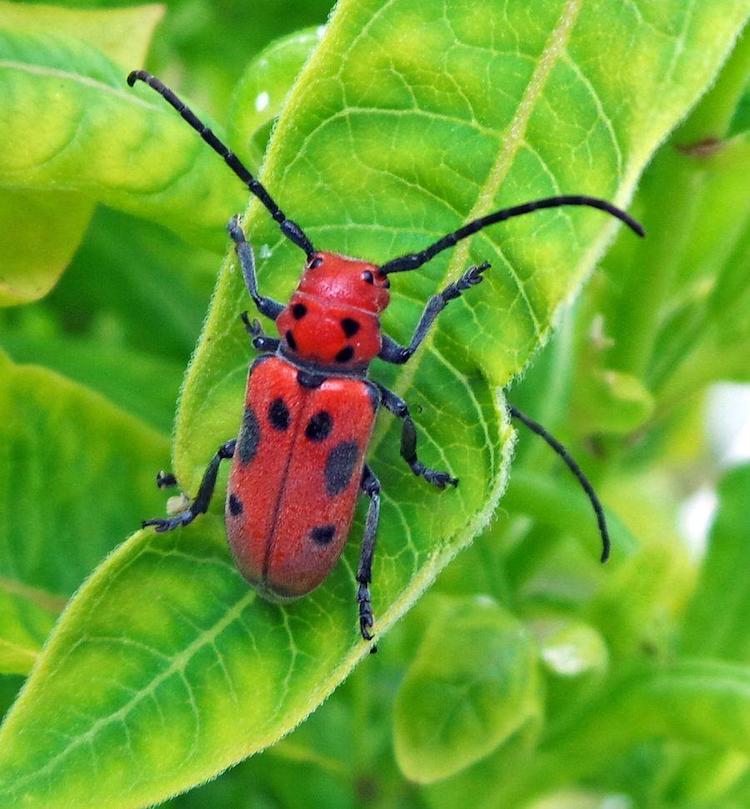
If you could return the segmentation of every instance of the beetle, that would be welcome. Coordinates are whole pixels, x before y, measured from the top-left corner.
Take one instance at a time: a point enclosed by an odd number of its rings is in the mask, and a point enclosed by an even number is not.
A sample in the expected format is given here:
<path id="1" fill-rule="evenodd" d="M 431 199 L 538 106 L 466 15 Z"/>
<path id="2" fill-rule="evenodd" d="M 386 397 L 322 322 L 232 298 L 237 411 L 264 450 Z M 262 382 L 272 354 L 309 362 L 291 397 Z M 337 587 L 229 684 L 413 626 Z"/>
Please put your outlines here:
<path id="1" fill-rule="evenodd" d="M 426 467 L 417 457 L 417 430 L 406 401 L 367 375 L 370 362 L 376 358 L 399 365 L 408 361 L 425 338 L 442 309 L 481 282 L 489 263 L 473 266 L 428 301 L 409 344 L 403 347 L 381 331 L 380 318 L 389 302 L 390 275 L 417 270 L 439 253 L 489 226 L 539 210 L 567 206 L 588 206 L 614 216 L 643 237 L 642 226 L 625 212 L 603 199 L 582 195 L 562 195 L 529 202 L 481 216 L 422 249 L 379 264 L 316 249 L 301 227 L 283 212 L 266 189 L 214 133 L 157 77 L 138 69 L 126 78 L 131 88 L 139 79 L 161 95 L 226 163 L 277 222 L 282 234 L 305 253 L 306 261 L 299 283 L 287 305 L 260 294 L 256 278 L 254 255 L 237 216 L 228 225 L 250 298 L 260 313 L 275 322 L 279 337 L 268 336 L 244 313 L 242 317 L 253 346 L 260 352 L 249 369 L 240 435 L 222 444 L 208 465 L 194 499 L 180 512 L 168 518 L 147 520 L 142 524 L 165 532 L 188 524 L 208 509 L 222 460 L 232 460 L 225 509 L 228 541 L 240 572 L 267 600 L 282 601 L 300 598 L 321 584 L 336 563 L 348 538 L 359 492 L 370 498 L 356 577 L 360 635 L 372 641 L 371 573 L 380 511 L 380 483 L 365 457 L 377 413 L 381 405 L 402 421 L 400 453 L 414 474 L 441 490 L 459 483 L 450 473 Z M 603 508 L 589 481 L 565 448 L 538 423 L 510 405 L 508 413 L 538 434 L 560 455 L 584 489 L 594 509 L 603 546 L 602 561 L 608 558 L 610 544 Z M 159 472 L 156 483 L 161 487 L 177 485 L 174 475 Z"/>

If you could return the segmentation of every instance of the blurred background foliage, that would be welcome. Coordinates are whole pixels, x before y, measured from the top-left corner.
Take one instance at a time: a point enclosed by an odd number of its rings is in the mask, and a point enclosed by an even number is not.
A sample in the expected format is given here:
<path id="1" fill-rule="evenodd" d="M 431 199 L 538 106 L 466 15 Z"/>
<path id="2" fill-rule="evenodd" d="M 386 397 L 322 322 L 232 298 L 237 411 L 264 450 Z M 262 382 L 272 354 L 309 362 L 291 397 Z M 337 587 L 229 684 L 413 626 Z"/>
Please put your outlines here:
<path id="1" fill-rule="evenodd" d="M 630 551 L 624 563 L 604 569 L 576 538 L 578 526 L 591 520 L 587 504 L 538 441 L 521 435 L 508 492 L 491 527 L 457 560 L 373 656 L 295 733 L 212 782 L 167 803 L 174 807 L 458 807 L 742 809 L 750 805 L 750 540 L 750 467 L 747 462 L 750 362 L 750 99 L 750 37 L 744 36 L 708 95 L 655 156 L 631 208 L 650 234 L 643 244 L 622 233 L 531 369 L 512 389 L 512 400 L 562 438 L 593 477 L 612 518 L 615 545 Z M 118 469 L 103 512 L 114 515 L 82 549 L 76 549 L 77 530 L 92 523 L 81 504 L 62 501 L 61 565 L 79 554 L 65 583 L 51 576 L 58 600 L 25 599 L 11 583 L 0 579 L 1 614 L 22 616 L 0 647 L 0 706 L 9 707 L 66 596 L 144 513 L 159 513 L 161 497 L 150 489 L 152 472 L 166 463 L 175 400 L 206 309 L 223 247 L 187 242 L 154 222 L 98 206 L 61 279 L 43 299 L 0 310 L 0 346 L 14 362 L 42 367 L 15 371 L 3 360 L 0 381 L 23 377 L 11 402 L 4 401 L 2 433 L 34 427 L 34 418 L 58 419 L 91 408 L 86 436 L 69 431 L 51 451 L 73 466 L 86 454 L 80 489 Z M 257 167 L 269 132 L 270 116 L 256 122 L 246 100 L 277 81 L 272 103 L 277 105 L 331 9 L 327 0 L 254 0 L 251 14 L 243 3 L 174 0 L 150 51 L 146 65 L 228 128 L 236 148 Z M 23 567 L 23 541 L 36 530 L 34 498 L 62 498 L 54 480 L 11 479 L 14 458 L 4 458 L 2 520 Z M 302 30 L 266 77 L 252 57 L 275 39 Z M 137 463 L 117 449 L 135 437 L 143 445 Z M 119 2 L 69 2 L 71 8 L 115 8 Z M 735 450 L 743 429 L 746 450 Z"/>

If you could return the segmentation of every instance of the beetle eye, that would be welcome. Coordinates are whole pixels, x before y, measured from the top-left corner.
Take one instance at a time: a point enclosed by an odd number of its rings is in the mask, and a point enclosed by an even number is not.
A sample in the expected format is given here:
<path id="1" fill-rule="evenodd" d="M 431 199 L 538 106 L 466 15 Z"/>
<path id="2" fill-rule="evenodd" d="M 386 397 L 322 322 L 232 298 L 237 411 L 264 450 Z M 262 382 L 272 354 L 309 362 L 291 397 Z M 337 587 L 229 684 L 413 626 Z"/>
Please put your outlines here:
<path id="1" fill-rule="evenodd" d="M 374 282 L 374 278 L 372 272 L 368 270 L 369 271 L 364 271 L 362 274 L 362 280 L 366 282 L 366 283 L 373 284 Z"/>
<path id="2" fill-rule="evenodd" d="M 323 263 L 323 259 L 319 256 L 317 256 L 310 260 L 307 265 L 307 269 L 315 269 Z"/>

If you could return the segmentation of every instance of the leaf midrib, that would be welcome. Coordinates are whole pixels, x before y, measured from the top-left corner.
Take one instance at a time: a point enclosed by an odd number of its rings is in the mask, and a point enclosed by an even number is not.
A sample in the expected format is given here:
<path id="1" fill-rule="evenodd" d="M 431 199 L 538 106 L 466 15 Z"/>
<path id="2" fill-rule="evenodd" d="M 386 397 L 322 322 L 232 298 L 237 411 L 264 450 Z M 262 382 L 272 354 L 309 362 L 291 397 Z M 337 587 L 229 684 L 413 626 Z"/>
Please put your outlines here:
<path id="1" fill-rule="evenodd" d="M 469 221 L 487 212 L 512 166 L 516 156 L 524 141 L 530 118 L 536 103 L 542 93 L 551 72 L 563 52 L 584 0 L 567 0 L 563 12 L 542 51 L 514 115 L 505 131 L 508 135 L 486 181 L 480 188 L 477 200 L 467 217 Z M 430 348 L 440 355 L 434 344 L 434 328 L 427 336 L 418 350 L 417 357 L 403 367 L 398 374 L 396 387 L 399 392 L 406 392 L 412 385 L 419 366 L 418 353 Z M 439 286 L 444 286 L 450 278 L 457 277 L 463 267 L 467 264 L 471 239 L 462 242 L 454 248 L 451 258 Z M 507 262 L 508 266 L 531 317 L 537 338 L 541 340 L 541 329 L 520 280 L 513 270 L 511 263 Z M 385 435 L 385 430 L 380 429 L 373 437 L 370 450 L 375 450 Z"/>
<path id="2" fill-rule="evenodd" d="M 0 575 L 0 590 L 12 595 L 21 597 L 34 604 L 44 610 L 54 613 L 61 613 L 67 603 L 67 597 L 56 595 L 40 588 L 36 588 L 23 583 Z"/>
<path id="3" fill-rule="evenodd" d="M 84 733 L 71 737 L 70 742 L 55 755 L 48 759 L 45 765 L 24 777 L 17 779 L 13 786 L 15 791 L 27 784 L 45 776 L 49 771 L 54 771 L 58 762 L 65 758 L 73 751 L 97 736 L 100 730 L 113 722 L 123 720 L 140 703 L 147 697 L 152 695 L 161 683 L 173 676 L 182 674 L 188 663 L 202 649 L 213 642 L 227 627 L 232 625 L 245 609 L 258 596 L 254 590 L 248 589 L 245 594 L 228 609 L 211 627 L 198 633 L 195 639 L 177 654 L 171 657 L 169 664 L 143 687 L 135 692 L 129 701 L 116 710 L 97 719 Z"/>
<path id="4" fill-rule="evenodd" d="M 0 69 L 7 69 L 29 74 L 61 79 L 74 82 L 94 89 L 100 92 L 117 96 L 119 100 L 123 100 L 127 102 L 147 109 L 152 112 L 163 113 L 163 108 L 141 98 L 137 95 L 112 86 L 102 81 L 77 73 L 61 69 L 25 63 L 12 60 L 0 60 Z"/>

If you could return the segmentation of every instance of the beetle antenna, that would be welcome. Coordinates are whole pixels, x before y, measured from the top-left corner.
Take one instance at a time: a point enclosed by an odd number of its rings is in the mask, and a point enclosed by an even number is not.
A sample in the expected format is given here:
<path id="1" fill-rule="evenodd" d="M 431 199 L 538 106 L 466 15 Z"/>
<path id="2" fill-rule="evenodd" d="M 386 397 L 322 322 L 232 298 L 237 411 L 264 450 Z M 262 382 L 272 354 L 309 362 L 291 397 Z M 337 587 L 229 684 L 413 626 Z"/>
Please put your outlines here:
<path id="1" fill-rule="evenodd" d="M 625 212 L 607 201 L 594 197 L 579 195 L 563 195 L 533 201 L 509 208 L 502 209 L 471 221 L 457 230 L 448 234 L 421 251 L 396 258 L 384 264 L 380 269 L 384 274 L 413 270 L 419 268 L 440 252 L 454 246 L 460 241 L 474 234 L 488 226 L 539 210 L 567 206 L 585 206 L 595 208 L 610 214 L 624 223 L 640 236 L 645 236 L 645 231 L 639 223 Z"/>
<path id="2" fill-rule="evenodd" d="M 589 499 L 595 513 L 602 544 L 601 563 L 606 562 L 610 554 L 610 540 L 603 507 L 592 485 L 576 462 L 561 443 L 556 439 L 541 425 L 517 409 L 513 405 L 509 405 L 509 414 L 520 421 L 533 432 L 539 436 L 559 455 L 579 482 Z"/>
<path id="3" fill-rule="evenodd" d="M 297 223 L 287 218 L 265 188 L 250 172 L 235 154 L 222 142 L 208 126 L 204 124 L 180 98 L 157 78 L 144 70 L 134 70 L 127 76 L 127 84 L 132 87 L 139 80 L 144 82 L 164 98 L 201 137 L 209 146 L 221 156 L 230 168 L 248 188 L 250 192 L 258 198 L 279 225 L 283 235 L 304 251 L 310 260 L 314 255 L 315 250 L 311 242 Z"/>

